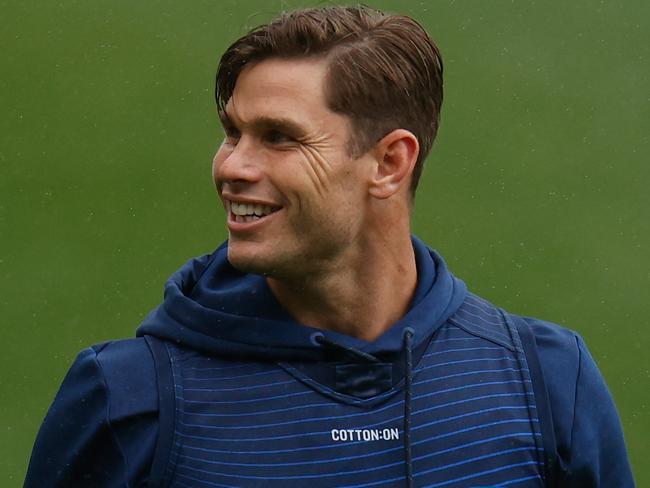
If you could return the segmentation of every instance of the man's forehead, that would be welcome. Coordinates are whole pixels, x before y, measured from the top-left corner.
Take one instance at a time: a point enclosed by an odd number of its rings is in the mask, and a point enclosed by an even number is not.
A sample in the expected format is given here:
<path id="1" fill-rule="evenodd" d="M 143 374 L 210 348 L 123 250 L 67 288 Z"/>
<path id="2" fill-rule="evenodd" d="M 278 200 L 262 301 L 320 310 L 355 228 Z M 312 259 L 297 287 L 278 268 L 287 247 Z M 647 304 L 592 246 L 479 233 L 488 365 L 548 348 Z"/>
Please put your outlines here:
<path id="1" fill-rule="evenodd" d="M 307 60 L 290 60 L 273 58 L 255 63 L 243 69 L 236 81 L 229 105 L 236 101 L 241 107 L 242 103 L 251 104 L 262 107 L 268 107 L 274 104 L 282 105 L 294 104 L 288 111 L 303 108 L 325 106 L 325 83 L 327 68 L 325 61 Z"/>
<path id="2" fill-rule="evenodd" d="M 232 95 L 219 115 L 222 123 L 231 125 L 250 124 L 270 126 L 310 125 L 330 116 L 335 115 L 326 104 L 323 85 L 326 71 L 325 61 L 270 59 L 262 61 L 244 69 L 238 78 Z"/>

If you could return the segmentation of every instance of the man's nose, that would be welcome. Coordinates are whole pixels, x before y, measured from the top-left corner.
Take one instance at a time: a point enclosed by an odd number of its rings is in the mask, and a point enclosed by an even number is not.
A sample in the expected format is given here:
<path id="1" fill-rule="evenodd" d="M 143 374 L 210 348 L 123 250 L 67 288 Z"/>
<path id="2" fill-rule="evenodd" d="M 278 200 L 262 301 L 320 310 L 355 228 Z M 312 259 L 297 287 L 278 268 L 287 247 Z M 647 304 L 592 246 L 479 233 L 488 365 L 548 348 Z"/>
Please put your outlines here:
<path id="1" fill-rule="evenodd" d="M 262 175 L 261 169 L 259 163 L 260 156 L 255 149 L 254 145 L 247 139 L 242 138 L 231 149 L 224 147 L 220 148 L 215 156 L 214 163 L 214 178 L 217 183 L 248 182 L 254 182 L 259 181 Z"/>

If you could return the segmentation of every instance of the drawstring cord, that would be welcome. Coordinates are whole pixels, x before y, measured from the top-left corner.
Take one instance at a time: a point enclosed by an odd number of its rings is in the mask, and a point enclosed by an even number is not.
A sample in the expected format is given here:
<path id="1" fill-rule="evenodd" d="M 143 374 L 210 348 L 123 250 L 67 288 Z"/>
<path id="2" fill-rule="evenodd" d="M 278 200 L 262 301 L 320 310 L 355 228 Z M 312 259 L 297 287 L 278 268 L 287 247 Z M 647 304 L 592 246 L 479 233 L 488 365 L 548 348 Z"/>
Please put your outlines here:
<path id="1" fill-rule="evenodd" d="M 406 480 L 406 488 L 413 488 L 413 473 L 411 443 L 411 412 L 412 390 L 413 361 L 412 358 L 412 344 L 414 332 L 413 328 L 407 327 L 404 331 L 403 337 L 404 341 L 405 365 L 405 387 L 404 410 L 404 418 L 403 431 Z M 316 333 L 312 335 L 312 339 L 315 343 L 338 349 L 352 356 L 364 359 L 369 362 L 374 363 L 382 362 L 377 358 L 369 354 L 349 346 L 337 343 L 327 338 L 322 333 Z"/>
<path id="2" fill-rule="evenodd" d="M 404 331 L 404 344 L 406 368 L 405 375 L 405 388 L 404 411 L 404 450 L 405 456 L 406 484 L 407 488 L 412 488 L 413 484 L 413 471 L 411 445 L 411 408 L 412 386 L 412 373 L 413 369 L 412 352 L 413 329 L 407 327 Z"/>

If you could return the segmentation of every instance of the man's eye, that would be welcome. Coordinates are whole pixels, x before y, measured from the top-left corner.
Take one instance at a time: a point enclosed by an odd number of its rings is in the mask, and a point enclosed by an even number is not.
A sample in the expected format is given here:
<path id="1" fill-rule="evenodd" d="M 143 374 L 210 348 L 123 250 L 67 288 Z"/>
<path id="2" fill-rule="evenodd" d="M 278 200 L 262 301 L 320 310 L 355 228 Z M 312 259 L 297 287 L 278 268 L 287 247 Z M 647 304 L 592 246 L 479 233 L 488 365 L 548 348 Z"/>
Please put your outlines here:
<path id="1" fill-rule="evenodd" d="M 293 141 L 293 138 L 279 131 L 272 130 L 266 133 L 264 137 L 266 141 L 272 144 L 279 144 Z"/>

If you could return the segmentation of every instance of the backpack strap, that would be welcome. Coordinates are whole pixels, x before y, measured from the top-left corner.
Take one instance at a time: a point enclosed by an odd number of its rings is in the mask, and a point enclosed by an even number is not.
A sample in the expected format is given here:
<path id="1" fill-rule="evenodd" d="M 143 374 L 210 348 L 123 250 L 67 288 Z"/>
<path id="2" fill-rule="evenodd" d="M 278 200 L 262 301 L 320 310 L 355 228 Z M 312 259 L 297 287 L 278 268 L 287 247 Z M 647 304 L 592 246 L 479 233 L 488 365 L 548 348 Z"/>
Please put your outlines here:
<path id="1" fill-rule="evenodd" d="M 521 317 L 509 315 L 513 320 L 519 335 L 529 368 L 541 431 L 544 451 L 544 475 L 546 487 L 554 488 L 559 486 L 559 466 L 557 448 L 551 405 L 539 357 L 537 345 L 534 334 L 529 324 Z"/>
<path id="2" fill-rule="evenodd" d="M 158 437 L 155 449 L 150 473 L 146 484 L 147 488 L 162 488 L 168 485 L 167 472 L 170 462 L 174 442 L 175 410 L 175 387 L 170 354 L 164 342 L 150 335 L 144 335 L 145 340 L 153 356 L 156 371 L 158 391 Z"/>

